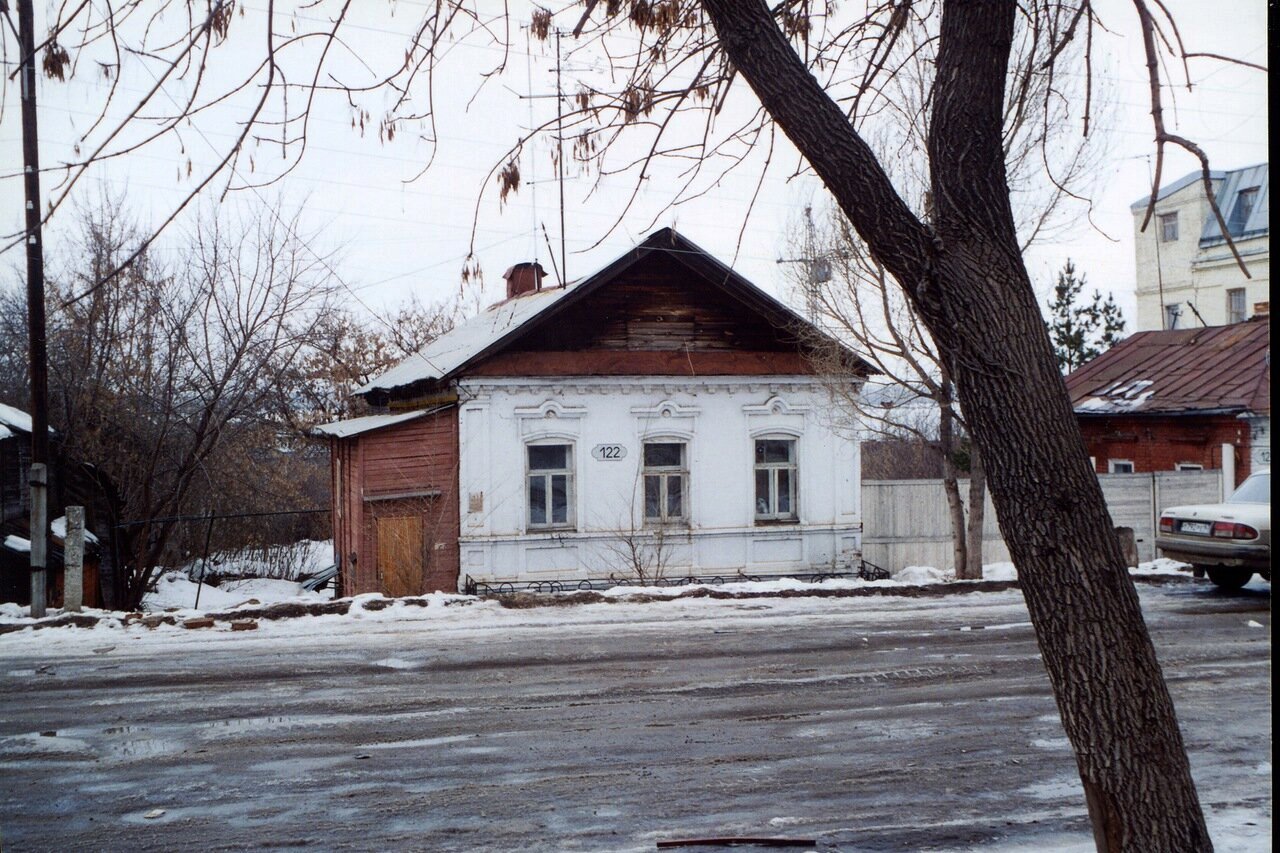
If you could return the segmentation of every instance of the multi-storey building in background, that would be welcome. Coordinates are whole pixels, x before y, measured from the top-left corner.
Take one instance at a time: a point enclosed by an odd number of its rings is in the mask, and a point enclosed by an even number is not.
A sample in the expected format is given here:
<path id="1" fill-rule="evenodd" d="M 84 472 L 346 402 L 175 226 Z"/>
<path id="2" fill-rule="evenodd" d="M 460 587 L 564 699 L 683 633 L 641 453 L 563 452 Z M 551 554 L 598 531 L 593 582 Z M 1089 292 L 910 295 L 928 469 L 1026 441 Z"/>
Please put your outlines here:
<path id="1" fill-rule="evenodd" d="M 1245 275 L 1234 257 L 1210 205 L 1200 171 L 1194 172 L 1160 189 L 1152 221 L 1144 232 L 1140 230 L 1149 201 L 1146 196 L 1131 205 L 1135 226 L 1137 331 L 1179 329 L 1232 324 L 1269 311 L 1269 168 L 1265 163 L 1236 170 L 1210 173 L 1214 194 L 1232 239 L 1250 275 Z"/>

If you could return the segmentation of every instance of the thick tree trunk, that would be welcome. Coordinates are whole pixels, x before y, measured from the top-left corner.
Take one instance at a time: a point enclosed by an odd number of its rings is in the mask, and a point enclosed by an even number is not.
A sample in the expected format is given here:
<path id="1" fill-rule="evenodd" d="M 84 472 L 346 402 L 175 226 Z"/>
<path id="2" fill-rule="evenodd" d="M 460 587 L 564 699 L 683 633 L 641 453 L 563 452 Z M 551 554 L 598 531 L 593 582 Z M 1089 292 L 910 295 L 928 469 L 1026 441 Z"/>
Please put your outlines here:
<path id="1" fill-rule="evenodd" d="M 986 469 L 998 521 L 1015 564 L 1068 738 L 1073 743 L 1099 850 L 1212 850 L 1173 707 L 1096 478 L 1091 468 L 1017 243 L 1003 161 L 1001 109 L 1017 4 L 1012 0 L 944 2 L 928 149 L 933 185 L 934 229 L 922 225 L 898 196 L 870 149 L 804 66 L 775 24 L 763 0 L 702 0 L 728 55 L 777 123 L 814 167 L 875 256 L 903 286 L 940 349 Z"/>
<path id="2" fill-rule="evenodd" d="M 976 580 L 983 578 L 983 552 L 986 492 L 986 476 L 981 454 L 976 447 L 972 447 L 970 454 L 970 469 L 968 515 L 966 536 L 967 542 L 967 564 L 963 575 L 963 579 Z"/>

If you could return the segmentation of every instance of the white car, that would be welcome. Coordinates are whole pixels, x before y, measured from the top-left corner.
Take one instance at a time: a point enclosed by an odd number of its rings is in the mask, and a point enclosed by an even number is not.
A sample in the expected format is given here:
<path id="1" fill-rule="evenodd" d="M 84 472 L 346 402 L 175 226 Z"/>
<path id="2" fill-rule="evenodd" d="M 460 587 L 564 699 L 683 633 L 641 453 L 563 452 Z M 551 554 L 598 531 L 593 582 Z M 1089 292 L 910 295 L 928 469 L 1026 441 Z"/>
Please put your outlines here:
<path id="1" fill-rule="evenodd" d="M 1165 557 L 1192 564 L 1197 574 L 1207 573 L 1213 583 L 1224 589 L 1236 589 L 1247 583 L 1255 572 L 1270 582 L 1270 471 L 1252 474 L 1224 503 L 1167 508 L 1160 516 L 1156 546 Z"/>

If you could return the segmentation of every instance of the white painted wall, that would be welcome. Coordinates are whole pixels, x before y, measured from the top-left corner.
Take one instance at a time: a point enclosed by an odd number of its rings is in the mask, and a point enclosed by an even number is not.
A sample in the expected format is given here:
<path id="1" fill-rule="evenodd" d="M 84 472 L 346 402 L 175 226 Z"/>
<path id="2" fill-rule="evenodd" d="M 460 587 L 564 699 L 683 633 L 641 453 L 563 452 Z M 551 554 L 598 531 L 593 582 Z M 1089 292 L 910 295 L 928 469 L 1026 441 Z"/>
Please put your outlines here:
<path id="1" fill-rule="evenodd" d="M 1229 248 L 1224 243 L 1201 249 L 1199 243 L 1204 224 L 1213 215 L 1202 182 L 1196 181 L 1156 202 L 1155 214 L 1145 232 L 1140 230 L 1146 207 L 1133 211 L 1136 273 L 1137 321 L 1135 331 L 1164 329 L 1164 305 L 1176 303 L 1183 309 L 1177 328 L 1199 328 L 1203 323 L 1186 306 L 1187 301 L 1194 304 L 1205 325 L 1222 325 L 1228 322 L 1228 289 L 1245 289 L 1246 316 L 1253 316 L 1255 303 L 1269 301 L 1269 234 L 1237 242 L 1236 247 L 1249 270 L 1249 278 L 1243 274 Z M 1159 215 L 1177 213 L 1179 221 L 1179 235 L 1177 241 L 1161 242 Z"/>
<path id="2" fill-rule="evenodd" d="M 856 561 L 861 548 L 860 459 L 852 415 L 841 413 L 820 380 L 801 377 L 714 377 L 670 380 L 604 377 L 578 380 L 480 379 L 459 381 L 460 425 L 461 576 L 491 583 L 630 576 L 626 561 L 619 553 L 633 536 L 651 550 L 659 546 L 669 562 L 666 576 L 815 571 Z M 552 438 L 572 444 L 575 464 L 574 530 L 550 533 L 526 530 L 526 444 Z M 644 527 L 640 475 L 643 440 L 667 439 L 687 442 L 690 512 L 688 529 L 668 529 L 661 538 Z M 799 523 L 761 526 L 754 522 L 753 481 L 754 439 L 767 435 L 797 439 Z M 594 459 L 591 449 L 604 443 L 624 446 L 626 457 L 615 461 Z"/>

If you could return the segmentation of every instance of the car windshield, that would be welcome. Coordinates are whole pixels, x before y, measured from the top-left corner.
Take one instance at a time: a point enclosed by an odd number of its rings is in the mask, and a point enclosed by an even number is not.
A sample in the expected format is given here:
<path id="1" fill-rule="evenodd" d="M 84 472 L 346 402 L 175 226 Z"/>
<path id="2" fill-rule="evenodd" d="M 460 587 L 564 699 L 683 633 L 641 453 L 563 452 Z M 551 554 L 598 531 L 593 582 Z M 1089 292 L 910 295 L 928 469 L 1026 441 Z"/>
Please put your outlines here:
<path id="1" fill-rule="evenodd" d="M 1270 477 L 1269 472 L 1252 475 L 1228 498 L 1227 503 L 1245 503 L 1270 504 Z"/>

